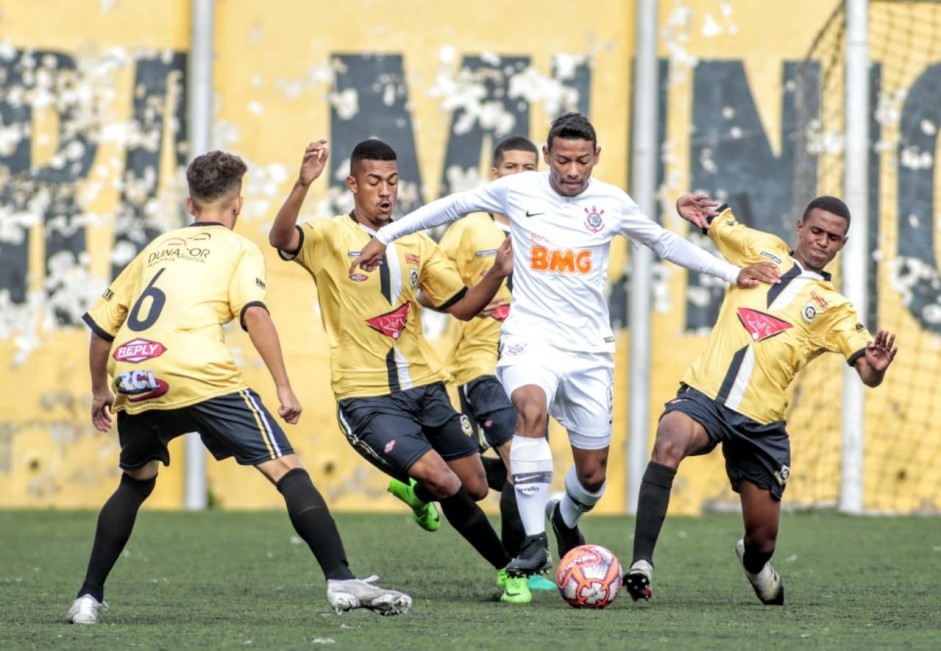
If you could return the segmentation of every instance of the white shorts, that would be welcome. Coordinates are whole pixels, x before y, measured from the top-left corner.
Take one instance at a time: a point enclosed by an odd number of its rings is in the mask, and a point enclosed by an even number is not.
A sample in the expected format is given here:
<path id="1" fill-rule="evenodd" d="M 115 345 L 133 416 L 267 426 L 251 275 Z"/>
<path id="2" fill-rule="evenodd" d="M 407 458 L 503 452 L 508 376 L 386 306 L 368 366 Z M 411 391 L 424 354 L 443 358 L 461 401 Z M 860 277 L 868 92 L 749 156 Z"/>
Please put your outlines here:
<path id="1" fill-rule="evenodd" d="M 588 450 L 608 448 L 611 439 L 614 361 L 610 353 L 580 353 L 507 340 L 501 347 L 501 356 L 496 369 L 496 375 L 509 397 L 517 388 L 527 385 L 536 385 L 542 388 L 546 396 L 549 414 L 567 430 L 571 446 Z"/>

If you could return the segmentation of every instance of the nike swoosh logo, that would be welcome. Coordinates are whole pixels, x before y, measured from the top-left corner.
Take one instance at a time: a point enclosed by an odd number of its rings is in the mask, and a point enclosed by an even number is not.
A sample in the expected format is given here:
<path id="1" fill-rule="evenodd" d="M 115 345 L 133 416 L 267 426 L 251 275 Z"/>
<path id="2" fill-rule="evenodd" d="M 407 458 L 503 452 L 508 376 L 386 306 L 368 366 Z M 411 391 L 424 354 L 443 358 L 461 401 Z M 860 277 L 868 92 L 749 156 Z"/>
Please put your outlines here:
<path id="1" fill-rule="evenodd" d="M 546 213 L 540 212 L 531 212 L 527 210 L 525 213 L 526 218 L 527 217 L 531 217 L 545 214 Z"/>

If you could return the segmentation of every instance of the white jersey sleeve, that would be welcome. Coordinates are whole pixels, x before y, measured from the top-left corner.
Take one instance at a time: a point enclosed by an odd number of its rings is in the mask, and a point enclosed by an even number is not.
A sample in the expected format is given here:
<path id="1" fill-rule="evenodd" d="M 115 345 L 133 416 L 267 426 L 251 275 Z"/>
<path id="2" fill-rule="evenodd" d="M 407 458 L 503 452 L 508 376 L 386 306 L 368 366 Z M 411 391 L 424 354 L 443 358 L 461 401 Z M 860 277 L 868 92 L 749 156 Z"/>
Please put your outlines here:
<path id="1" fill-rule="evenodd" d="M 505 183 L 498 179 L 479 188 L 450 195 L 430 202 L 380 229 L 376 236 L 379 241 L 386 245 L 404 235 L 452 222 L 471 213 L 484 211 L 492 213 L 505 213 L 507 191 Z"/>
<path id="2" fill-rule="evenodd" d="M 664 228 L 643 214 L 637 204 L 626 194 L 621 214 L 620 232 L 631 240 L 645 245 L 655 252 L 659 258 L 668 260 L 682 267 L 717 277 L 731 284 L 736 284 L 740 268 L 691 243 L 675 233 Z"/>

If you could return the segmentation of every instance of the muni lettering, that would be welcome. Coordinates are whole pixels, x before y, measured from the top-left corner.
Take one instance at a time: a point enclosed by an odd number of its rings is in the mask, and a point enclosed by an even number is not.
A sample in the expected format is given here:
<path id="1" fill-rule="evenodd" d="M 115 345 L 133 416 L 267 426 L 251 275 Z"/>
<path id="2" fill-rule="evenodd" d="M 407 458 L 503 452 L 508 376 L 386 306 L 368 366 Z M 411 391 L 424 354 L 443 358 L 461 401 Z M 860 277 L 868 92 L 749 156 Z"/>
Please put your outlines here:
<path id="1" fill-rule="evenodd" d="M 532 245 L 531 250 L 531 268 L 536 271 L 546 271 L 556 273 L 578 273 L 585 274 L 590 272 L 592 268 L 591 250 L 585 249 L 580 250 L 570 249 L 553 249 L 539 245 Z"/>

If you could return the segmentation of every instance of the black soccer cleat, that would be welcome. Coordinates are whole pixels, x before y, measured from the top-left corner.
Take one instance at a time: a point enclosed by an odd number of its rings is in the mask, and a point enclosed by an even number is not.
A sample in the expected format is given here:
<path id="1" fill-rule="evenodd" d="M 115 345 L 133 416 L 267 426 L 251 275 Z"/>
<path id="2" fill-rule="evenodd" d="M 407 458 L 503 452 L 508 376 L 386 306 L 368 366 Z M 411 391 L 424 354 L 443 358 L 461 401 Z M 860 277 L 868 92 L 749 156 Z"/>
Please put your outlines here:
<path id="1" fill-rule="evenodd" d="M 639 560 L 634 562 L 628 571 L 624 574 L 623 583 L 633 601 L 643 600 L 648 601 L 652 599 L 652 588 L 651 584 L 653 567 L 647 560 Z"/>
<path id="2" fill-rule="evenodd" d="M 551 500 L 547 503 L 546 510 L 546 515 L 551 524 L 556 538 L 559 557 L 561 559 L 571 550 L 586 543 L 585 538 L 577 524 L 573 527 L 568 527 L 563 520 L 560 509 L 560 500 Z"/>
<path id="3" fill-rule="evenodd" d="M 506 567 L 507 573 L 512 576 L 529 576 L 547 571 L 551 568 L 552 560 L 548 547 L 548 538 L 545 532 L 534 536 L 526 536 L 519 553 Z"/>

